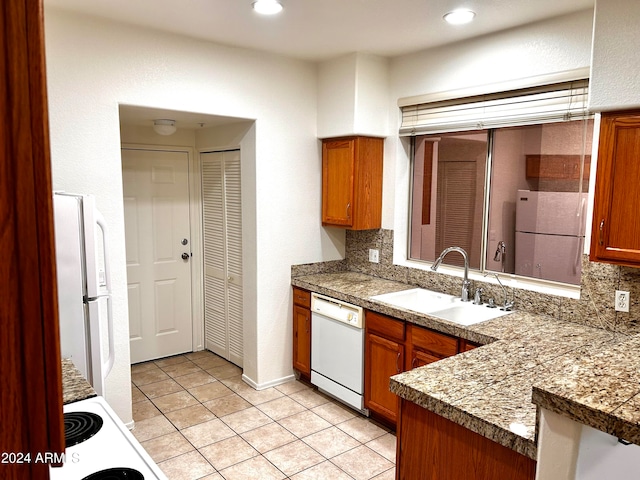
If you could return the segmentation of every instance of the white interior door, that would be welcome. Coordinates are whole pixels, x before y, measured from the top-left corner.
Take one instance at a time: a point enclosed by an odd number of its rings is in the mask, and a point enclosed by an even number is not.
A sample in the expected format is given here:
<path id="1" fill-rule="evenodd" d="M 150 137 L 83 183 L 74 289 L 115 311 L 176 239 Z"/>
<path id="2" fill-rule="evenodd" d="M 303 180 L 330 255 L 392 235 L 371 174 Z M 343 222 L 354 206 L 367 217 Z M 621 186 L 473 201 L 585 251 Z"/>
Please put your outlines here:
<path id="1" fill-rule="evenodd" d="M 129 310 L 131 362 L 135 363 L 185 352 L 192 351 L 191 279 L 191 260 L 188 169 L 189 161 L 188 152 L 122 149 L 122 155 L 127 273 Z"/>
<path id="2" fill-rule="evenodd" d="M 205 322 L 206 348 L 242 367 L 243 357 L 243 324 L 242 239 L 240 150 L 220 152 L 201 153 L 203 213 L 203 241 L 205 276 Z"/>

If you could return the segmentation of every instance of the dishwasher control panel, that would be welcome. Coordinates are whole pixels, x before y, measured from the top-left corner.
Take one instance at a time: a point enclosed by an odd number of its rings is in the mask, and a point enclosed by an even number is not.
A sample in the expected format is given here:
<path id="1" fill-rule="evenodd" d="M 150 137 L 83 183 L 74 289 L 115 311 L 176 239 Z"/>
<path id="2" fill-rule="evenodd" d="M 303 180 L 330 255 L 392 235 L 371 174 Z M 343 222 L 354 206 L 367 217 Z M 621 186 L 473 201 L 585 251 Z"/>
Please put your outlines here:
<path id="1" fill-rule="evenodd" d="M 311 308 L 312 312 L 352 326 L 356 328 L 364 328 L 364 316 L 362 308 L 336 299 L 315 293 L 311 294 Z"/>

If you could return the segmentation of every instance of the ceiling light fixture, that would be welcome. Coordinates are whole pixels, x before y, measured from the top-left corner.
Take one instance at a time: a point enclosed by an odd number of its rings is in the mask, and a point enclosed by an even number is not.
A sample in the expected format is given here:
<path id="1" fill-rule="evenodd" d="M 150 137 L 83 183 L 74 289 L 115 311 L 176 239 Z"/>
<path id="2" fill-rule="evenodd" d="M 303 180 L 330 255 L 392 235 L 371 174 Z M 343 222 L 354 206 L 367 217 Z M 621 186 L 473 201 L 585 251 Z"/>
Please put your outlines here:
<path id="1" fill-rule="evenodd" d="M 160 135 L 164 135 L 166 136 L 174 134 L 178 128 L 175 125 L 176 121 L 168 119 L 159 119 L 154 121 L 153 128 L 156 133 Z"/>
<path id="2" fill-rule="evenodd" d="M 256 12 L 265 15 L 273 15 L 279 13 L 283 8 L 282 4 L 277 0 L 256 0 L 252 5 Z"/>
<path id="3" fill-rule="evenodd" d="M 460 25 L 468 23 L 472 21 L 476 15 L 473 11 L 465 9 L 456 9 L 456 10 L 446 13 L 443 17 L 444 20 L 450 24 L 455 25 Z"/>

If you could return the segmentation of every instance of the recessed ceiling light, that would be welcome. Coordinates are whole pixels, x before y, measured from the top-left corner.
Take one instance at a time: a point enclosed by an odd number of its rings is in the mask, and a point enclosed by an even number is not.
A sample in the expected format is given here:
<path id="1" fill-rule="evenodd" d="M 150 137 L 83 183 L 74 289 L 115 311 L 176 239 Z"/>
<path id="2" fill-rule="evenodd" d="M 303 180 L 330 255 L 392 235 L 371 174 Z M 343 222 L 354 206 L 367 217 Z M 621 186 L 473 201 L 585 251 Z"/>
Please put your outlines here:
<path id="1" fill-rule="evenodd" d="M 459 9 L 449 12 L 443 16 L 443 19 L 450 24 L 455 25 L 459 25 L 468 23 L 472 21 L 475 16 L 475 12 L 465 9 Z"/>
<path id="2" fill-rule="evenodd" d="M 256 0 L 252 5 L 255 11 L 261 14 L 266 15 L 271 15 L 279 13 L 283 8 L 282 4 L 277 0 Z"/>

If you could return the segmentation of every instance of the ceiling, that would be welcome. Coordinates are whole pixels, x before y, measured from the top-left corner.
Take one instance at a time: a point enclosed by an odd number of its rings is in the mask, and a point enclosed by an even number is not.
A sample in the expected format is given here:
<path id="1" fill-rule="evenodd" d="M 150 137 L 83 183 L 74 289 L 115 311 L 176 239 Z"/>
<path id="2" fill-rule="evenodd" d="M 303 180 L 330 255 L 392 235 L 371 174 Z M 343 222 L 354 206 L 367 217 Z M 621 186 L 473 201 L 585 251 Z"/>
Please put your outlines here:
<path id="1" fill-rule="evenodd" d="M 251 9 L 252 0 L 43 0 L 46 7 L 56 7 L 126 23 L 206 40 L 222 44 L 265 51 L 310 61 L 321 61 L 349 53 L 359 52 L 391 57 L 462 40 L 594 7 L 595 0 L 281 0 L 285 10 L 277 16 L 260 16 Z M 471 25 L 451 27 L 441 19 L 445 13 L 459 7 L 468 7 L 476 12 L 476 19 Z"/>
<path id="2" fill-rule="evenodd" d="M 226 45 L 264 51 L 308 61 L 322 61 L 350 53 L 359 52 L 391 57 L 462 40 L 594 7 L 594 0 L 283 0 L 284 11 L 277 16 L 267 17 L 256 14 L 251 7 L 253 0 L 44 0 L 45 8 L 54 7 L 134 25 L 210 41 Z M 122 105 L 120 109 L 121 124 L 151 127 L 155 118 L 168 118 L 176 120 L 180 128 L 196 129 L 243 121 L 239 119 Z M 476 12 L 476 20 L 470 25 L 453 27 L 445 23 L 441 18 L 445 13 L 459 7 L 470 8 Z"/>

